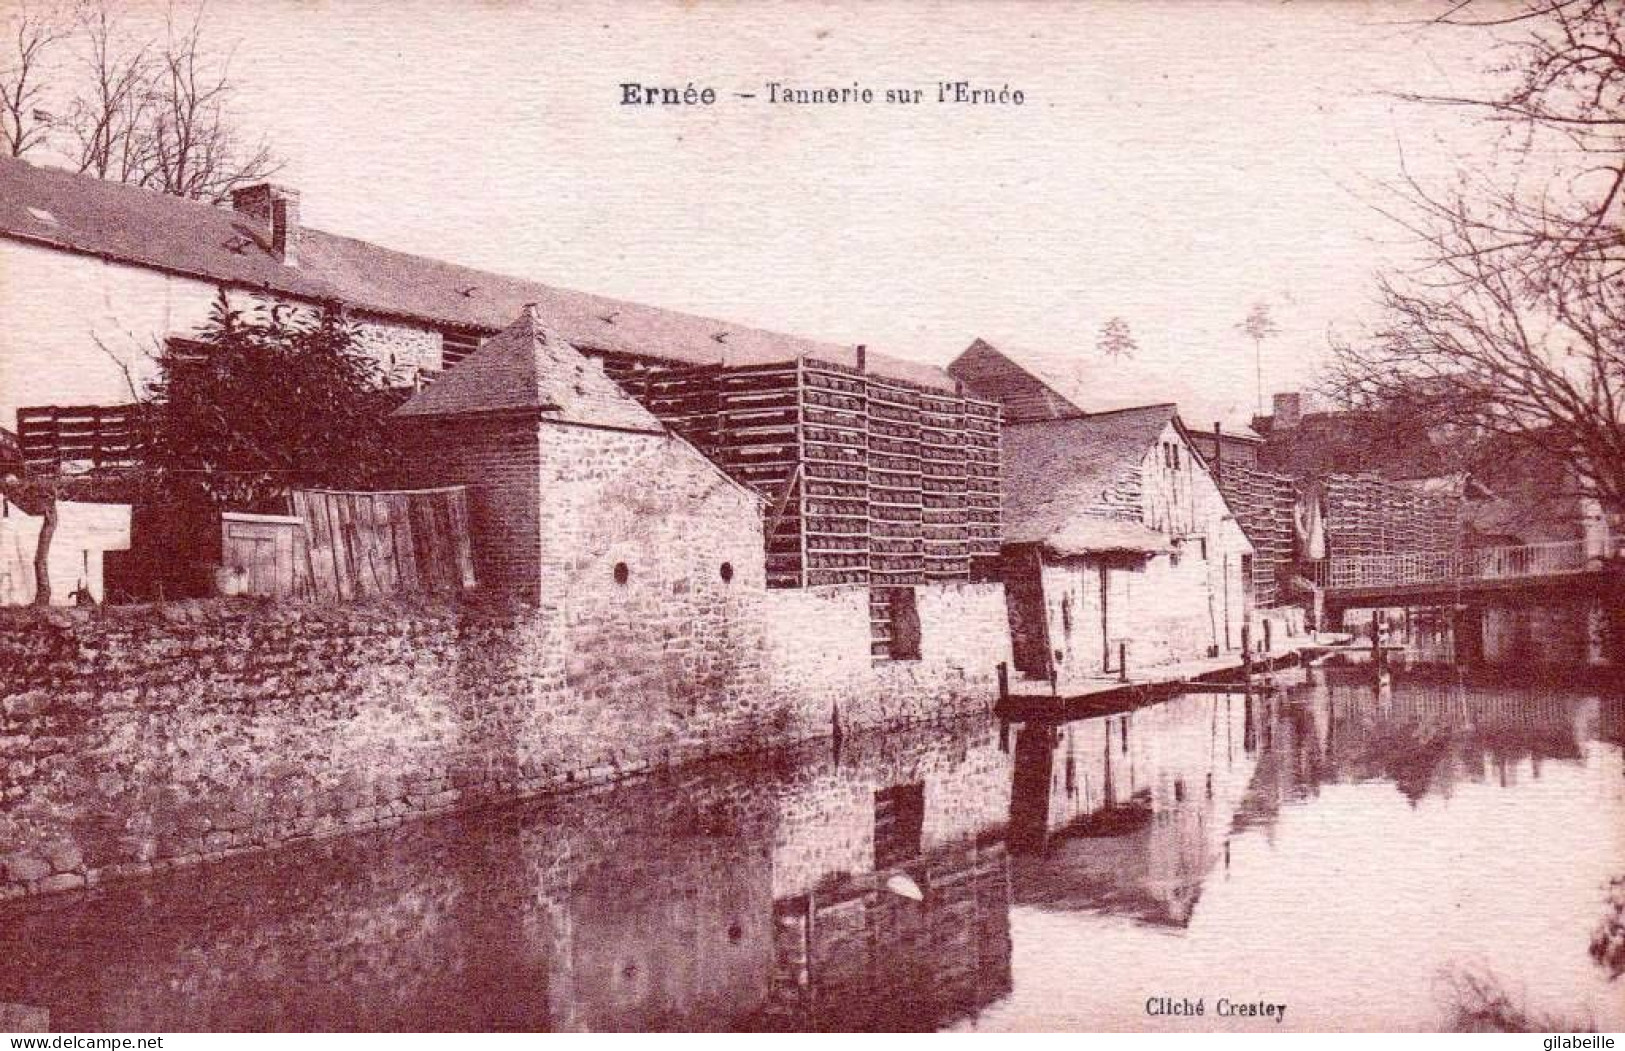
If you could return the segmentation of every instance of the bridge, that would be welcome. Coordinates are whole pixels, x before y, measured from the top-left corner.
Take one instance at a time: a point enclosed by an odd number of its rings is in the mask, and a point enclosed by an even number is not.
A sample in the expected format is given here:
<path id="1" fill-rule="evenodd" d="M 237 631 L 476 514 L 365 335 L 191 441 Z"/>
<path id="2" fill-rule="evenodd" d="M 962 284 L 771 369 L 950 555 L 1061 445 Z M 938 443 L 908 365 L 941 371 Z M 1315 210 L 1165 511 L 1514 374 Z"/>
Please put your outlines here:
<path id="1" fill-rule="evenodd" d="M 1533 594 L 1543 592 L 1576 593 L 1620 583 L 1619 557 L 1625 551 L 1624 538 L 1606 538 L 1599 544 L 1596 539 L 1538 543 L 1529 545 L 1333 557 L 1319 567 L 1314 582 L 1322 590 L 1328 613 L 1335 616 L 1349 608 L 1460 603 L 1508 592 Z"/>

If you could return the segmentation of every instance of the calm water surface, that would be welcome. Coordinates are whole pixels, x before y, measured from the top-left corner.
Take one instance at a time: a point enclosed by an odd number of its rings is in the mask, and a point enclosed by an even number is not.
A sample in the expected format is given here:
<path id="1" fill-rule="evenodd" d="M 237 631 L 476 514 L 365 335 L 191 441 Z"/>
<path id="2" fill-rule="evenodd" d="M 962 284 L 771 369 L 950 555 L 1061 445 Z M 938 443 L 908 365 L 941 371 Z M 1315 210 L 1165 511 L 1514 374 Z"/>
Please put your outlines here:
<path id="1" fill-rule="evenodd" d="M 1218 1001 L 1286 1003 L 1283 1028 L 1442 1028 L 1486 989 L 1523 1011 L 1625 1029 L 1625 986 L 1588 949 L 1609 916 L 1609 880 L 1625 876 L 1625 704 L 1617 696 L 1402 682 L 1388 691 L 1353 681 L 1292 683 L 1269 695 L 1197 693 L 1128 713 L 1050 724 L 983 724 L 866 738 L 769 760 L 699 767 L 607 791 L 452 819 L 182 873 L 161 881 L 0 912 L 0 1001 L 48 1008 L 54 1030 L 407 1029 L 994 1029 L 1275 1027 L 1269 1019 L 1217 1017 Z M 1147 998 L 1204 998 L 1204 1018 L 1148 1017 Z"/>

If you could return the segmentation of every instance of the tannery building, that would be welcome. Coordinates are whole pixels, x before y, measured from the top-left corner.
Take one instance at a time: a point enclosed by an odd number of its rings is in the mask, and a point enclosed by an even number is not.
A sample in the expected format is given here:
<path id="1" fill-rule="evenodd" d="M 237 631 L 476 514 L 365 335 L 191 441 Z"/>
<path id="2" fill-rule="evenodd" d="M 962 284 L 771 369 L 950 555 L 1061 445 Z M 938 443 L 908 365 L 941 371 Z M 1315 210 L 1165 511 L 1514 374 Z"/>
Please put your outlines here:
<path id="1" fill-rule="evenodd" d="M 1254 549 L 1170 403 L 1094 414 L 1085 411 L 988 343 L 978 339 L 948 370 L 978 393 L 1000 400 L 1005 412 L 1003 459 L 1004 531 L 1000 574 L 1005 584 L 1015 669 L 1026 677 L 1051 680 L 1060 692 L 1151 665 L 1232 652 L 1242 645 L 1242 628 L 1252 613 L 1251 578 Z"/>
<path id="2" fill-rule="evenodd" d="M 748 617 L 779 616 L 810 631 L 772 652 L 776 675 L 817 681 L 830 696 L 871 690 L 878 675 L 905 699 L 909 684 L 968 693 L 976 682 L 991 690 L 993 668 L 1008 652 L 999 584 L 971 580 L 976 567 L 996 559 L 999 540 L 998 407 L 966 396 L 943 370 L 878 353 L 595 296 L 397 252 L 302 225 L 298 192 L 266 184 L 241 190 L 229 210 L 7 159 L 0 161 L 0 297 L 9 332 L 0 353 L 0 425 L 29 464 L 95 466 L 129 460 L 120 411 L 150 375 L 156 345 L 194 332 L 222 291 L 232 301 L 339 307 L 356 326 L 360 343 L 403 383 L 427 388 L 401 413 L 400 441 L 425 449 L 412 485 L 467 484 L 477 533 L 474 554 L 480 583 L 546 601 L 587 565 L 605 560 L 606 592 L 624 596 L 655 579 L 665 581 L 667 605 L 686 609 L 728 578 L 732 593 L 774 591 Z M 102 599 L 101 552 L 129 544 L 128 515 L 116 505 L 65 506 L 52 558 L 62 563 L 60 598 L 82 583 Z M 691 514 L 708 521 L 706 569 L 674 575 L 652 565 L 679 552 L 633 527 L 667 496 L 675 530 Z M 9 506 L 5 517 L 11 604 L 30 599 L 30 517 Z M 481 342 L 509 330 L 481 362 Z"/>

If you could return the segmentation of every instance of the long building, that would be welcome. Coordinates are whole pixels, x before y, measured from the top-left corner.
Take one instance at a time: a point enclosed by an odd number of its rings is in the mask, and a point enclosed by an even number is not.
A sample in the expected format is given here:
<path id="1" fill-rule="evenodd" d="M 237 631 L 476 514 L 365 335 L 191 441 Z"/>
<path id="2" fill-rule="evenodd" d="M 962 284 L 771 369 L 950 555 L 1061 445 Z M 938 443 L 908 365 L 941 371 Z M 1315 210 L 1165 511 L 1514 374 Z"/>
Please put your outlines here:
<path id="1" fill-rule="evenodd" d="M 402 385 L 425 386 L 528 311 L 568 347 L 598 362 L 662 421 L 767 500 L 769 581 L 773 586 L 874 585 L 875 655 L 890 653 L 891 606 L 910 604 L 898 589 L 970 578 L 973 559 L 992 557 L 998 549 L 997 407 L 965 396 L 941 369 L 853 346 L 823 342 L 575 291 L 397 251 L 305 226 L 298 190 L 264 183 L 239 190 L 228 209 L 0 158 L 0 310 L 9 324 L 0 351 L 0 432 L 16 457 L 39 467 L 103 467 L 128 462 L 131 455 L 127 407 L 153 373 L 153 348 L 194 333 L 220 294 L 237 307 L 260 301 L 341 308 L 356 327 L 359 343 Z M 103 600 L 102 555 L 130 544 L 129 514 L 90 504 L 66 504 L 52 554 L 53 592 L 64 597 L 81 587 Z M 0 521 L 0 603 L 32 598 L 31 554 L 38 521 L 9 506 Z"/>

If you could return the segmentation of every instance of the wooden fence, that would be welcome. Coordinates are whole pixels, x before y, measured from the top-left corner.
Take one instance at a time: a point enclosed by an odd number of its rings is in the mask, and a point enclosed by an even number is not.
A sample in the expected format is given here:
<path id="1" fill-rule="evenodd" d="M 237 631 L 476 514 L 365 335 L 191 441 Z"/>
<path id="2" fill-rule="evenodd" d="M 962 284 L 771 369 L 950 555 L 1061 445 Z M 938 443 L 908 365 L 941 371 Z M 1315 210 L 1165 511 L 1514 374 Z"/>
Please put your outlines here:
<path id="1" fill-rule="evenodd" d="M 347 492 L 295 490 L 292 494 L 294 512 L 305 524 L 308 555 L 307 570 L 313 594 L 322 599 L 340 599 L 407 592 L 453 591 L 473 586 L 474 581 L 466 492 L 461 486 L 442 489 L 386 492 Z"/>
<path id="2" fill-rule="evenodd" d="M 294 516 L 223 515 L 224 589 L 266 597 L 329 601 L 393 594 L 452 591 L 474 586 L 474 576 L 465 489 L 457 487 L 422 491 L 348 492 L 297 490 L 292 493 Z"/>

